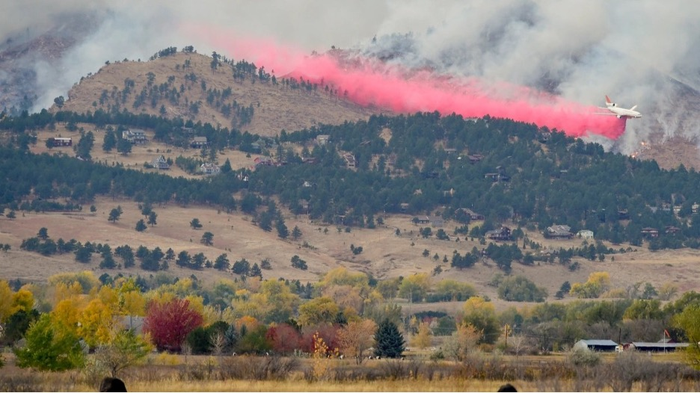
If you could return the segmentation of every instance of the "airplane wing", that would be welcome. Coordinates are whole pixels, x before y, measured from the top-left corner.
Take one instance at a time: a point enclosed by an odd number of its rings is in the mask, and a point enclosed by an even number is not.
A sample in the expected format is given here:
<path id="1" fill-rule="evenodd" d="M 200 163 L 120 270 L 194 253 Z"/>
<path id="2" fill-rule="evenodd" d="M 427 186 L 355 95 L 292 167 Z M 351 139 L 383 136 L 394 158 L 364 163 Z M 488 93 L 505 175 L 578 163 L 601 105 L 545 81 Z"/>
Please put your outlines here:
<path id="1" fill-rule="evenodd" d="M 599 107 L 597 108 L 603 110 L 598 112 L 593 112 L 593 114 L 597 115 L 614 116 L 618 116 L 618 115 L 612 112 L 611 112 L 605 108 L 601 108 Z"/>

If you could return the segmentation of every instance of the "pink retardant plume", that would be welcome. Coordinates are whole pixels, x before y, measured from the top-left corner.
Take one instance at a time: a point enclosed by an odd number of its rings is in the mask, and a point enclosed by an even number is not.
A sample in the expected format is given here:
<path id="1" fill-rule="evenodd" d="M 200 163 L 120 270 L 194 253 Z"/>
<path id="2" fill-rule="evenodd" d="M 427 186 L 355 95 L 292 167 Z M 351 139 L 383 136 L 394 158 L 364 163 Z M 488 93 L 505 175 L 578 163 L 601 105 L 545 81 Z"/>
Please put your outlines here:
<path id="1" fill-rule="evenodd" d="M 503 83 L 487 85 L 476 78 L 462 79 L 440 77 L 429 71 L 410 71 L 384 65 L 362 60 L 342 61 L 331 55 L 305 55 L 302 51 L 286 46 L 281 46 L 271 41 L 233 38 L 231 34 L 199 25 L 187 25 L 186 30 L 210 41 L 213 47 L 224 48 L 227 56 L 239 60 L 243 59 L 254 62 L 258 67 L 264 66 L 267 72 L 274 71 L 277 76 L 287 75 L 313 82 L 329 85 L 338 91 L 338 95 L 362 106 L 373 106 L 398 113 L 429 112 L 436 111 L 445 115 L 455 113 L 467 118 L 489 116 L 536 124 L 541 127 L 562 131 L 570 136 L 579 137 L 594 134 L 616 140 L 625 130 L 625 119 L 595 114 L 601 110 L 596 107 L 584 105 L 523 87 Z"/>

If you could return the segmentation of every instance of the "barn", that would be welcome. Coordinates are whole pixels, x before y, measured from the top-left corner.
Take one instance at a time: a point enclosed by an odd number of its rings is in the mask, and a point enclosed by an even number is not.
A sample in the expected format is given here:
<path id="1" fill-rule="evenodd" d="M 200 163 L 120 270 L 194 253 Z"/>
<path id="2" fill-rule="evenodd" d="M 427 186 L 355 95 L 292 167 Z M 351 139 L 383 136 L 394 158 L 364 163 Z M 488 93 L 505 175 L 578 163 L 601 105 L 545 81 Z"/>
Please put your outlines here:
<path id="1" fill-rule="evenodd" d="M 576 342 L 573 348 L 575 350 L 584 350 L 600 352 L 614 352 L 618 344 L 611 340 L 605 340 L 595 339 L 593 340 L 580 340 Z"/>

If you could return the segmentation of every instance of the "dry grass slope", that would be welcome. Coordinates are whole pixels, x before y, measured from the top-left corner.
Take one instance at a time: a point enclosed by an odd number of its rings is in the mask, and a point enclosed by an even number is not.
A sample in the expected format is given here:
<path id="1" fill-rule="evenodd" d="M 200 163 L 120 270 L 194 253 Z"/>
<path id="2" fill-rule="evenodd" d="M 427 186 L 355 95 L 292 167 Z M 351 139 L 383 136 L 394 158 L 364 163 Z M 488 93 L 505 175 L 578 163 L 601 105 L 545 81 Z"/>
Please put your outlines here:
<path id="1" fill-rule="evenodd" d="M 142 233 L 135 231 L 135 224 L 142 217 L 135 202 L 102 198 L 96 201 L 97 213 L 89 213 L 86 205 L 82 213 L 19 213 L 14 221 L 0 216 L 0 243 L 12 245 L 11 252 L 0 252 L 0 278 L 44 281 L 51 275 L 61 272 L 91 270 L 98 276 L 105 272 L 116 274 L 119 270 L 107 271 L 98 268 L 99 256 L 95 255 L 89 265 L 75 262 L 73 254 L 45 257 L 18 249 L 22 240 L 36 235 L 40 228 L 46 227 L 51 238 L 106 243 L 114 247 L 127 244 L 135 248 L 143 244 L 152 250 L 157 246 L 164 250 L 171 248 L 177 252 L 185 250 L 191 254 L 203 252 L 211 261 L 224 252 L 233 261 L 245 258 L 253 264 L 267 258 L 271 260 L 272 270 L 263 270 L 263 277 L 273 279 L 281 277 L 314 282 L 325 272 L 340 266 L 373 274 L 377 278 L 405 277 L 415 273 L 432 273 L 435 266 L 441 266 L 444 272 L 432 277 L 433 281 L 451 279 L 472 283 L 480 294 L 489 296 L 501 310 L 517 304 L 498 300 L 496 289 L 488 284 L 499 271 L 493 263 L 479 263 L 470 269 L 458 270 L 441 261 L 444 256 L 450 259 L 454 250 L 463 253 L 481 245 L 463 238 L 460 242 L 421 238 L 409 216 L 400 215 L 386 218 L 384 226 L 373 229 L 354 228 L 349 232 L 311 222 L 304 216 L 296 216 L 286 213 L 285 221 L 289 228 L 299 227 L 304 235 L 297 241 L 279 239 L 275 232 L 265 232 L 250 222 L 250 217 L 239 213 L 227 214 L 208 207 L 192 206 L 184 207 L 171 204 L 153 207 L 158 215 L 158 224 Z M 513 265 L 513 272 L 527 277 L 548 290 L 550 302 L 563 282 L 584 282 L 590 273 L 604 270 L 610 273 L 613 288 L 624 289 L 637 282 L 649 282 L 658 287 L 665 283 L 674 283 L 681 291 L 700 290 L 696 278 L 700 273 L 700 267 L 696 262 L 700 256 L 699 250 L 669 250 L 652 253 L 641 248 L 636 252 L 615 255 L 614 262 L 609 255 L 603 263 L 574 258 L 582 266 L 574 273 L 558 264 L 535 266 Z M 233 278 L 231 274 L 209 269 L 198 271 L 180 268 L 170 263 L 170 273 L 184 278 L 193 274 L 210 284 L 222 277 Z M 428 310 L 442 310 L 452 313 L 461 310 L 461 302 L 447 303 L 403 304 L 405 308 L 415 311 Z M 580 240 L 548 241 L 536 233 L 530 233 L 529 238 L 550 247 L 576 247 L 582 245 Z M 118 223 L 110 223 L 107 219 L 108 212 L 119 204 L 125 210 Z M 297 254 L 308 263 L 309 269 L 305 271 L 292 268 L 290 258 Z M 214 234 L 213 247 L 200 244 L 201 236 L 207 230 Z M 188 222 L 196 217 L 203 223 L 203 229 L 192 230 Z M 121 270 L 125 274 L 149 274 L 135 267 Z M 350 249 L 351 244 L 364 247 L 361 254 L 354 256 Z M 429 249 L 431 258 L 422 256 L 423 249 Z M 452 224 L 448 223 L 445 231 L 452 233 Z M 401 236 L 394 235 L 397 228 L 401 230 Z M 432 257 L 436 253 L 441 257 L 436 261 Z"/>
<path id="2" fill-rule="evenodd" d="M 263 83 L 249 76 L 244 80 L 234 80 L 231 66 L 226 64 L 220 66 L 215 70 L 210 67 L 211 58 L 197 53 L 179 53 L 147 62 L 127 61 L 106 65 L 94 74 L 81 79 L 70 91 L 62 109 L 83 113 L 100 109 L 108 110 L 115 100 L 110 98 L 101 103 L 100 99 L 105 89 L 111 98 L 112 90 L 123 91 L 127 77 L 135 82 L 132 92 L 121 106 L 131 112 L 160 115 L 161 104 L 165 107 L 165 116 L 169 118 L 179 118 L 230 128 L 232 121 L 207 102 L 207 92 L 200 87 L 203 80 L 207 89 L 217 89 L 221 91 L 230 87 L 232 92 L 229 102 L 235 100 L 243 106 L 252 105 L 255 113 L 251 123 L 242 127 L 242 131 L 268 136 L 278 135 L 281 130 L 292 131 L 310 127 L 316 124 L 336 124 L 368 118 L 374 111 L 330 95 L 320 86 L 317 91 L 284 87 L 281 83 L 275 86 L 270 82 Z M 136 110 L 133 105 L 137 95 L 148 86 L 148 73 L 153 73 L 155 77 L 153 84 L 157 86 L 167 82 L 169 78 L 173 78 L 168 90 L 175 88 L 179 93 L 181 85 L 185 87 L 177 104 L 162 98 L 153 108 L 149 99 Z M 201 101 L 198 113 L 192 113 L 189 104 Z M 190 73 L 197 76 L 196 82 L 185 79 Z M 182 67 L 188 60 L 189 68 Z M 53 110 L 59 110 L 54 104 Z"/>

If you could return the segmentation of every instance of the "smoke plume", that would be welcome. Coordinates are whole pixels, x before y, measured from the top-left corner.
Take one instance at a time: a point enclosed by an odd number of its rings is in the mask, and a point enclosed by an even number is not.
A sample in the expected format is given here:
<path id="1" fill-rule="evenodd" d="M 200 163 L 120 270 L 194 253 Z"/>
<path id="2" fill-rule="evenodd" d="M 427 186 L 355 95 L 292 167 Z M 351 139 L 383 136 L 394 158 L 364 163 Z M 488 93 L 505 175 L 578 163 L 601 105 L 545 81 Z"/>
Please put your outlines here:
<path id="1" fill-rule="evenodd" d="M 600 140 L 615 149 L 628 153 L 653 134 L 696 138 L 700 132 L 700 117 L 693 114 L 700 100 L 700 24 L 700 3 L 690 0 L 668 3 L 651 0 L 588 1 L 566 0 L 554 2 L 528 0 L 474 1 L 364 0 L 360 2 L 317 0 L 251 2 L 206 0 L 183 5 L 163 0 L 140 2 L 133 0 L 118 2 L 79 0 L 55 2 L 33 1 L 11 1 L 4 7 L 0 29 L 0 52 L 10 44 L 45 33 L 70 15 L 91 15 L 96 27 L 74 37 L 76 43 L 57 60 L 28 62 L 36 74 L 36 109 L 50 105 L 54 97 L 64 93 L 83 75 L 96 71 L 106 60 L 145 59 L 163 47 L 193 45 L 202 53 L 231 51 L 230 55 L 239 60 L 246 52 L 267 69 L 304 72 L 310 77 L 320 77 L 348 91 L 348 98 L 404 111 L 432 109 L 421 104 L 417 90 L 424 90 L 441 109 L 469 116 L 487 112 L 493 116 L 514 117 L 530 113 L 523 120 L 564 129 L 574 135 L 583 135 L 585 130 L 606 137 Z M 628 121 L 625 133 L 617 140 L 621 123 L 614 117 L 591 117 L 592 108 L 602 105 L 606 93 L 623 107 L 637 105 L 645 117 Z M 362 68 L 344 74 L 342 61 L 335 66 L 316 57 L 296 57 L 297 53 L 326 52 L 333 45 L 367 61 Z M 256 41 L 267 42 L 276 52 L 258 54 L 239 50 L 236 43 Z M 192 26 L 205 26 L 224 35 L 213 40 L 212 34 L 192 34 Z M 391 98 L 403 95 L 407 99 L 402 103 Z M 309 69 L 289 67 L 294 62 Z M 368 84 L 359 84 L 365 74 Z"/>

